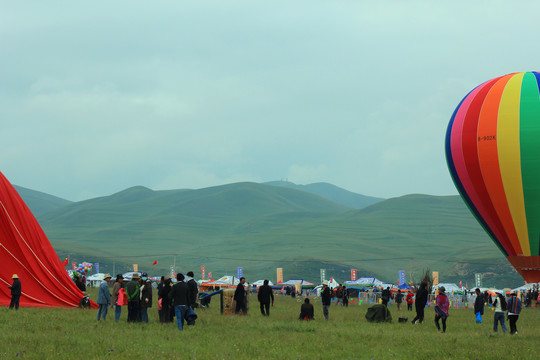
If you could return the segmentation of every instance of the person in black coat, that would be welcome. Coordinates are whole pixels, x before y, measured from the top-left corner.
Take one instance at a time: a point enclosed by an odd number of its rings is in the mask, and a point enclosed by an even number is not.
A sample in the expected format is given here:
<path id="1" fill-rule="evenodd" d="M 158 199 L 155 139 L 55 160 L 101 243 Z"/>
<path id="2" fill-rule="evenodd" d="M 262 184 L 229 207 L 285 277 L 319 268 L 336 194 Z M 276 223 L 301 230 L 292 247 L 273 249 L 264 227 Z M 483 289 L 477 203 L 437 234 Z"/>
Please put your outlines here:
<path id="1" fill-rule="evenodd" d="M 172 312 L 170 307 L 169 294 L 171 290 L 171 280 L 169 276 L 165 276 L 163 280 L 163 284 L 162 288 L 158 292 L 158 297 L 161 301 L 161 310 L 159 310 L 159 318 L 161 323 L 167 323 L 172 321 Z"/>
<path id="2" fill-rule="evenodd" d="M 310 302 L 309 298 L 306 298 L 301 306 L 301 312 L 299 316 L 300 321 L 301 320 L 313 320 L 314 318 L 314 308 L 312 304 Z"/>
<path id="3" fill-rule="evenodd" d="M 192 308 L 196 308 L 197 306 L 198 284 L 194 278 L 194 273 L 191 271 L 187 273 L 187 277 L 188 276 L 192 278 L 187 282 L 187 284 L 190 290 L 190 300 L 191 306 Z"/>
<path id="4" fill-rule="evenodd" d="M 10 304 L 9 309 L 13 309 L 15 306 L 15 310 L 18 310 L 19 306 L 19 301 L 22 293 L 21 288 L 21 283 L 17 274 L 13 274 L 12 279 L 14 280 L 13 281 L 12 285 L 7 288 L 11 289 L 11 300 Z"/>
<path id="5" fill-rule="evenodd" d="M 258 295 L 258 301 L 260 302 L 260 306 L 261 314 L 264 316 L 269 316 L 270 304 L 271 303 L 273 307 L 274 299 L 274 297 L 272 289 L 269 285 L 269 281 L 268 280 L 264 280 L 263 285 L 259 288 Z"/>
<path id="6" fill-rule="evenodd" d="M 169 300 L 172 302 L 177 320 L 178 329 L 183 331 L 183 327 L 186 313 L 191 304 L 190 301 L 190 293 L 188 285 L 184 281 L 184 275 L 178 272 L 177 277 L 177 282 L 172 288 L 168 296 Z"/>
<path id="7" fill-rule="evenodd" d="M 416 294 L 415 309 L 416 307 L 416 317 L 411 321 L 414 325 L 418 319 L 418 323 L 422 323 L 424 319 L 424 310 L 427 303 L 428 297 L 427 283 L 426 282 L 422 282 Z"/>
<path id="8" fill-rule="evenodd" d="M 477 296 L 474 305 L 474 312 L 477 317 L 477 323 L 481 323 L 481 317 L 484 313 L 484 307 L 485 299 L 479 288 L 476 288 L 475 291 Z M 480 315 L 477 314 L 479 313 Z"/>
<path id="9" fill-rule="evenodd" d="M 247 294 L 245 289 L 244 287 L 245 279 L 246 278 L 242 277 L 240 279 L 240 283 L 238 284 L 234 294 L 234 300 L 236 301 L 236 305 L 235 314 L 238 314 L 241 310 L 244 315 L 247 315 L 247 305 L 246 298 Z"/>
<path id="10" fill-rule="evenodd" d="M 330 319 L 329 318 L 329 307 L 331 303 L 331 300 L 332 294 L 329 287 L 328 286 L 328 282 L 326 279 L 323 283 L 323 288 L 321 296 L 321 300 L 323 308 L 323 314 L 326 320 Z"/>

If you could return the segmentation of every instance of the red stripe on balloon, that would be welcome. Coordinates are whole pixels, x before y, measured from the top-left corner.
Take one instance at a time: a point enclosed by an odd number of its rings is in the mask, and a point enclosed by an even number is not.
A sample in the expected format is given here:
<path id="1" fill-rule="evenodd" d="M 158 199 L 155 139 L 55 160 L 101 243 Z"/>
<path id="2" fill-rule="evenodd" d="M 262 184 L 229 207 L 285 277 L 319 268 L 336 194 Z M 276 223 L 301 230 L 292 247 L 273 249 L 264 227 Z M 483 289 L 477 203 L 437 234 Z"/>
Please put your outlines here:
<path id="1" fill-rule="evenodd" d="M 505 237 L 504 229 L 498 217 L 487 190 L 484 184 L 484 181 L 479 163 L 478 150 L 478 123 L 480 112 L 484 103 L 485 98 L 491 88 L 500 78 L 496 78 L 488 82 L 478 93 L 472 100 L 464 120 L 462 137 L 463 141 L 463 153 L 468 174 L 472 187 L 466 190 L 468 194 L 475 194 L 473 202 L 482 217 L 488 225 L 499 242 L 505 249 L 509 255 L 515 255 L 515 250 L 509 246 L 509 241 L 504 241 Z"/>
<path id="2" fill-rule="evenodd" d="M 505 87 L 508 82 L 513 75 L 506 75 L 498 80 L 492 87 L 484 99 L 478 122 L 477 144 L 479 164 L 481 171 L 484 185 L 489 196 L 497 217 L 502 227 L 502 237 L 498 238 L 499 243 L 506 249 L 514 249 L 514 252 L 521 253 L 521 248 L 508 203 L 504 189 L 499 163 L 497 142 L 498 138 L 497 133 L 497 127 L 500 101 Z"/>

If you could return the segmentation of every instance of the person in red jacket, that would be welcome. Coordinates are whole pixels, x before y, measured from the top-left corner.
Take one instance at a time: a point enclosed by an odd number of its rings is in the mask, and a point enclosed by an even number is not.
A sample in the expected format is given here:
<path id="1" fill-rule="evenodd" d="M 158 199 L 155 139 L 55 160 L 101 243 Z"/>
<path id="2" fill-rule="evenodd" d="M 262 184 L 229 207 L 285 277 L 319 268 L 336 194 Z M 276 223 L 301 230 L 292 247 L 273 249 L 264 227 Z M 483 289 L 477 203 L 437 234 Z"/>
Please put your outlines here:
<path id="1" fill-rule="evenodd" d="M 413 297 L 414 296 L 412 292 L 410 291 L 409 291 L 406 297 L 406 299 L 407 307 L 408 311 L 412 311 L 412 306 L 414 302 Z"/>

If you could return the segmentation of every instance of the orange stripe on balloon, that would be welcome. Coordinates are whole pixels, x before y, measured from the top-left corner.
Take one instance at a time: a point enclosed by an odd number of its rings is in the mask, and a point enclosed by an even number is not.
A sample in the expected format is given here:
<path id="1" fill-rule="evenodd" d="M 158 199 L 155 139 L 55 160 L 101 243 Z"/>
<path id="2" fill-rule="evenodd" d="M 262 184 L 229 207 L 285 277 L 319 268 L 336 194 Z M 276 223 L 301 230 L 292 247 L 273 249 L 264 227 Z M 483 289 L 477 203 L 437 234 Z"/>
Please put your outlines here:
<path id="1" fill-rule="evenodd" d="M 500 172 L 497 142 L 497 127 L 500 99 L 505 87 L 512 75 L 506 75 L 498 80 L 490 90 L 486 96 L 479 116 L 477 142 L 479 163 L 484 183 L 496 213 L 504 230 L 502 237 L 498 239 L 501 245 L 511 254 L 521 253 L 521 248 L 508 205 Z"/>

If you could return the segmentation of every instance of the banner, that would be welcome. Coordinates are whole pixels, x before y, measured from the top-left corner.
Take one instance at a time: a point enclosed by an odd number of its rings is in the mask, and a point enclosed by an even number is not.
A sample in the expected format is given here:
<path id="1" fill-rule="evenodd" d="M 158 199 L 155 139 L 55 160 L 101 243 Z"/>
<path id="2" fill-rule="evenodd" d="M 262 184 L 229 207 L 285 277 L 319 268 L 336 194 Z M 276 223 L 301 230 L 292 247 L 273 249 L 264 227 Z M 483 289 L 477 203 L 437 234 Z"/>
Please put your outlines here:
<path id="1" fill-rule="evenodd" d="M 326 279 L 326 269 L 320 269 L 320 273 L 321 283 L 323 283 Z"/>
<path id="2" fill-rule="evenodd" d="M 205 265 L 201 266 L 201 272 L 202 280 L 205 280 L 205 266 L 203 266 Z"/>
<path id="3" fill-rule="evenodd" d="M 97 274 L 99 273 L 99 263 L 95 263 L 94 266 L 96 275 Z"/>
<path id="4" fill-rule="evenodd" d="M 76 270 L 77 268 L 77 263 L 76 262 L 72 262 L 72 270 Z"/>
<path id="5" fill-rule="evenodd" d="M 402 270 L 398 272 L 398 286 L 405 284 L 405 272 L 406 271 Z"/>
<path id="6" fill-rule="evenodd" d="M 138 264 L 133 264 L 133 270 L 134 272 L 138 272 Z"/>
<path id="7" fill-rule="evenodd" d="M 239 278 L 239 279 L 243 277 L 243 268 L 241 267 L 237 267 L 237 278 Z"/>
<path id="8" fill-rule="evenodd" d="M 476 273 L 475 276 L 475 281 L 476 287 L 480 288 L 481 286 L 482 288 L 482 274 L 480 273 Z"/>
<path id="9" fill-rule="evenodd" d="M 283 268 L 277 268 L 277 283 L 282 283 L 283 281 Z"/>
<path id="10" fill-rule="evenodd" d="M 432 272 L 433 282 L 433 286 L 435 286 L 439 284 L 439 272 Z"/>
<path id="11" fill-rule="evenodd" d="M 212 279 L 212 273 L 210 272 L 208 272 L 208 278 L 211 279 Z"/>
<path id="12" fill-rule="evenodd" d="M 356 281 L 357 279 L 357 269 L 351 269 L 351 281 Z"/>

